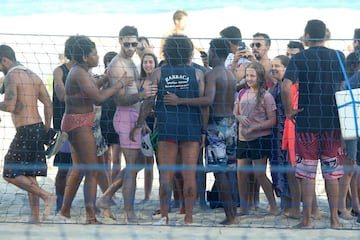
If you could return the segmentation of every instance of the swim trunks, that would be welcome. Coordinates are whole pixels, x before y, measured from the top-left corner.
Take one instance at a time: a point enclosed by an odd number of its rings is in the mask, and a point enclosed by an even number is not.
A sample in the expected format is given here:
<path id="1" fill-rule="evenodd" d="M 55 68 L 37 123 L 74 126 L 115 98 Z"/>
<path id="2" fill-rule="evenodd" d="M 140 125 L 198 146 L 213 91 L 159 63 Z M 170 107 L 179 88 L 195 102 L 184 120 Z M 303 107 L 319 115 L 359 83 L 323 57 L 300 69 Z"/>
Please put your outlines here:
<path id="1" fill-rule="evenodd" d="M 3 173 L 3 177 L 14 178 L 20 176 L 47 176 L 47 168 L 45 151 L 44 146 L 46 131 L 44 127 L 43 123 L 37 123 L 35 124 L 23 126 L 16 128 L 16 133 L 14 138 L 10 145 L 9 149 L 5 157 Z"/>
<path id="2" fill-rule="evenodd" d="M 77 114 L 69 114 L 65 113 L 62 120 L 61 127 L 62 130 L 67 133 L 77 128 L 83 127 L 84 126 L 93 127 L 94 121 L 94 112 L 87 112 L 89 113 Z"/>
<path id="3" fill-rule="evenodd" d="M 237 132 L 237 125 L 234 117 L 218 117 L 210 119 L 210 123 L 208 125 L 208 129 L 206 138 L 205 157 L 206 161 L 206 165 L 209 170 L 214 170 L 223 168 L 236 163 L 236 154 Z"/>
<path id="4" fill-rule="evenodd" d="M 296 133 L 296 177 L 304 179 L 315 179 L 318 162 L 320 158 L 322 174 L 325 179 L 338 179 L 343 176 L 343 163 L 344 151 L 341 145 L 341 135 L 340 130 L 334 130 L 332 131 L 327 131 L 320 133 Z"/>
<path id="5" fill-rule="evenodd" d="M 139 131 L 139 133 L 135 138 L 135 142 L 131 141 L 129 136 L 130 132 L 134 127 L 137 120 L 139 114 L 138 110 L 132 107 L 130 107 L 118 106 L 115 113 L 113 121 L 114 128 L 118 135 L 119 135 L 120 143 L 121 148 L 134 149 L 140 149 L 141 147 L 141 134 Z"/>

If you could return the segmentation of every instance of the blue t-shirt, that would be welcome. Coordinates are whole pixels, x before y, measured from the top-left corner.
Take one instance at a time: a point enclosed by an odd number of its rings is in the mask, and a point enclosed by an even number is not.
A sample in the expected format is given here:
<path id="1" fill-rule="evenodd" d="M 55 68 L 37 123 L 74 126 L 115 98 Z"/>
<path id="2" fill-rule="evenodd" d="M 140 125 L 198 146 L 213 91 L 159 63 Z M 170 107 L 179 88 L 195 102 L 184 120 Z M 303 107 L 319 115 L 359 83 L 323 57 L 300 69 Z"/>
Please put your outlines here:
<path id="1" fill-rule="evenodd" d="M 180 98 L 195 98 L 199 97 L 199 89 L 196 74 L 196 68 L 186 65 L 176 66 L 166 65 L 161 67 L 161 74 L 160 81 L 158 85 L 158 91 L 155 108 L 157 120 L 158 136 L 159 140 L 200 141 L 201 131 L 201 116 L 199 107 L 195 107 L 187 105 L 170 106 L 163 103 L 164 96 L 169 92 L 176 94 Z"/>
<path id="2" fill-rule="evenodd" d="M 298 102 L 299 108 L 304 108 L 304 111 L 298 113 L 296 120 L 296 132 L 319 132 L 340 129 L 338 117 L 338 113 L 335 98 L 335 92 L 340 90 L 341 83 L 344 78 L 342 72 L 337 55 L 335 50 L 320 46 L 318 47 L 310 47 L 309 49 L 302 51 L 291 58 L 287 67 L 284 78 L 290 80 L 294 83 L 299 82 L 299 98 Z M 343 53 L 339 53 L 343 63 L 346 61 Z"/>

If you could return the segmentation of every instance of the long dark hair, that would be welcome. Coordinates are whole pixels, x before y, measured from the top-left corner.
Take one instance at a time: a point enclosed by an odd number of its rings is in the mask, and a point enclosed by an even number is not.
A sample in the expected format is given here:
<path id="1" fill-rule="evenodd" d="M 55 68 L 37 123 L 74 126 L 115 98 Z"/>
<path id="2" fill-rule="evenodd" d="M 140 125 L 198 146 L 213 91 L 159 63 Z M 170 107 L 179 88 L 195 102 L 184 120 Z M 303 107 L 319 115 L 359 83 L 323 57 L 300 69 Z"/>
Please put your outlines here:
<path id="1" fill-rule="evenodd" d="M 252 62 L 247 66 L 245 71 L 250 68 L 255 70 L 257 76 L 258 90 L 256 97 L 256 107 L 259 107 L 264 97 L 266 90 L 265 70 L 265 69 L 261 63 L 257 62 Z"/>
<path id="2" fill-rule="evenodd" d="M 141 59 L 140 72 L 140 79 L 144 80 L 146 77 L 146 73 L 143 67 L 144 58 L 147 56 L 151 56 L 153 59 L 155 64 L 155 68 L 159 67 L 158 66 L 158 62 L 157 58 L 154 53 L 146 52 L 148 53 L 144 53 Z"/>

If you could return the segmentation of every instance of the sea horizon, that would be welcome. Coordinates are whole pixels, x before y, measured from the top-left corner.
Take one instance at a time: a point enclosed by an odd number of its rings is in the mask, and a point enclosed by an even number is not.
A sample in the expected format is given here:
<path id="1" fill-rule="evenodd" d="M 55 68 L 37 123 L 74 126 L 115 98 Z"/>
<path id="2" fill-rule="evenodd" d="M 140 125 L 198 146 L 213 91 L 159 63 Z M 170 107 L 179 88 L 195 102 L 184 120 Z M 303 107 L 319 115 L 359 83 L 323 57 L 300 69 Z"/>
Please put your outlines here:
<path id="1" fill-rule="evenodd" d="M 25 0 L 2 0 L 0 16 L 26 16 L 42 14 L 55 14 L 72 12 L 80 15 L 97 14 L 149 14 L 164 13 L 179 9 L 187 11 L 193 11 L 217 9 L 232 7 L 239 7 L 248 10 L 269 10 L 278 9 L 299 8 L 332 9 L 343 8 L 356 10 L 360 10 L 360 2 L 354 2 L 354 0 L 321 0 L 317 1 L 307 0 L 292 1 L 286 0 L 255 0 L 251 1 L 237 0 L 214 0 L 210 1 L 206 0 L 189 1 L 177 0 L 167 1 L 169 0 L 155 0 L 151 2 L 142 0 L 133 1 L 105 0 L 101 1 L 95 0 L 82 0 L 78 1 L 68 0 L 49 0 L 45 1 L 41 0 L 35 0 L 31 1 Z"/>

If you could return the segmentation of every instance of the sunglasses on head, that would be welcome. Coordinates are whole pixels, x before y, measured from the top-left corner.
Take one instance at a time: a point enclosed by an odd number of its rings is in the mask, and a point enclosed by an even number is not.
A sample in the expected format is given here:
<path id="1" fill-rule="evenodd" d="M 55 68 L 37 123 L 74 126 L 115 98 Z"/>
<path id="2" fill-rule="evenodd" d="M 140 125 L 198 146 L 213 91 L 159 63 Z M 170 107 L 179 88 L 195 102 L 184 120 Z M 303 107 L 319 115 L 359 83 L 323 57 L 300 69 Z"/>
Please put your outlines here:
<path id="1" fill-rule="evenodd" d="M 251 43 L 250 46 L 252 48 L 254 48 L 254 46 L 257 48 L 259 48 L 263 45 L 261 43 L 257 42 L 258 43 L 253 44 L 255 43 Z"/>
<path id="2" fill-rule="evenodd" d="M 136 48 L 138 44 L 138 42 L 123 42 L 123 46 L 126 48 L 130 48 L 131 45 L 133 48 Z"/>

